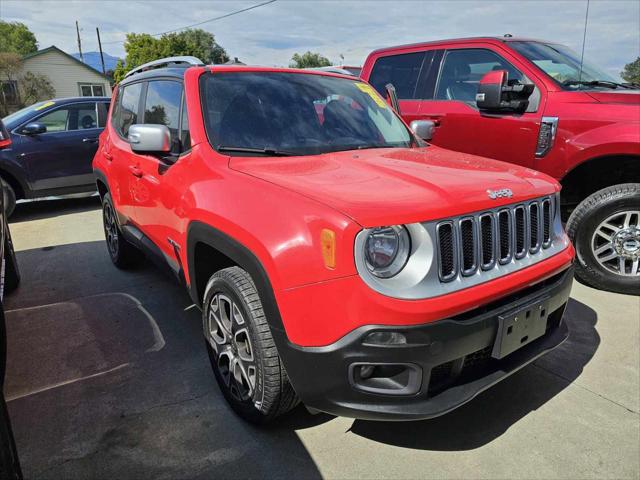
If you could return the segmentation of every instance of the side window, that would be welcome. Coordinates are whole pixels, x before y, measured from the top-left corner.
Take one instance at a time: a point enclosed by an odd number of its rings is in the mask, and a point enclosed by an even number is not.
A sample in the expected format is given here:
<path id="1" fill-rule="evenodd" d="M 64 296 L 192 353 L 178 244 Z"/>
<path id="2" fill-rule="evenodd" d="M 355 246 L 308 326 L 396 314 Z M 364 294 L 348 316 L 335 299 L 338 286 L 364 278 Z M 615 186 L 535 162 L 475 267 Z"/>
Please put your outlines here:
<path id="1" fill-rule="evenodd" d="M 97 104 L 98 122 L 98 127 L 100 128 L 104 128 L 106 124 L 106 120 L 107 114 L 109 107 L 109 103 L 102 102 L 98 102 Z"/>
<path id="2" fill-rule="evenodd" d="M 179 153 L 180 149 L 180 111 L 183 87 L 179 82 L 165 80 L 151 81 L 148 84 L 144 110 L 144 124 L 157 124 L 166 125 L 169 129 L 171 133 L 172 145 L 172 153 Z"/>
<path id="3" fill-rule="evenodd" d="M 36 121 L 45 125 L 47 129 L 47 132 L 59 132 L 66 131 L 67 129 L 69 114 L 69 109 L 65 108 L 61 108 L 40 117 Z"/>
<path id="4" fill-rule="evenodd" d="M 480 80 L 487 72 L 495 70 L 508 70 L 509 80 L 522 82 L 524 76 L 502 57 L 487 49 L 460 49 L 447 51 L 442 68 L 436 91 L 436 99 L 443 100 L 457 100 L 465 102 L 475 102 L 475 97 Z"/>
<path id="5" fill-rule="evenodd" d="M 95 103 L 84 103 L 80 104 L 76 104 L 61 108 L 44 115 L 36 120 L 37 122 L 46 125 L 48 133 L 89 129 L 97 128 L 97 115 Z"/>
<path id="6" fill-rule="evenodd" d="M 138 111 L 140 98 L 142 90 L 142 83 L 135 83 L 124 87 L 120 89 L 118 104 L 113 116 L 114 126 L 119 133 L 126 138 L 131 125 L 138 123 Z"/>
<path id="7" fill-rule="evenodd" d="M 383 57 L 376 60 L 369 79 L 369 83 L 384 97 L 386 97 L 386 91 L 385 87 L 388 83 L 392 83 L 395 87 L 399 99 L 411 99 L 415 98 L 415 91 L 419 76 L 425 56 L 425 52 L 412 53 Z"/>

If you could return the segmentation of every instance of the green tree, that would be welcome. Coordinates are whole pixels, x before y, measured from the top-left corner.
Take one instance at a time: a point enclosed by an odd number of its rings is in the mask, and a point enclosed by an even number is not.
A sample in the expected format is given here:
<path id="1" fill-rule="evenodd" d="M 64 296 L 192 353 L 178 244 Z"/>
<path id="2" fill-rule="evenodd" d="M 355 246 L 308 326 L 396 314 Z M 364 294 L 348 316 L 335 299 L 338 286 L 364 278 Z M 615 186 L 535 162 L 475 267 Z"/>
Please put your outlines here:
<path id="1" fill-rule="evenodd" d="M 124 63 L 119 61 L 114 72 L 114 80 L 119 83 L 128 71 L 142 64 L 165 57 L 186 55 L 198 57 L 205 63 L 225 63 L 229 58 L 225 49 L 215 42 L 214 35 L 201 29 L 188 29 L 181 32 L 165 34 L 158 39 L 148 34 L 127 34 L 125 45 L 126 58 Z"/>
<path id="2" fill-rule="evenodd" d="M 20 93 L 21 106 L 26 106 L 31 105 L 39 101 L 49 99 L 55 97 L 56 93 L 55 90 L 48 77 L 42 74 L 35 74 L 31 72 L 26 72 L 20 79 L 18 83 L 19 95 Z"/>
<path id="3" fill-rule="evenodd" d="M 297 53 L 293 55 L 291 60 L 290 67 L 295 68 L 315 68 L 329 66 L 331 65 L 331 62 L 325 57 L 318 53 L 308 51 L 301 55 Z"/>
<path id="4" fill-rule="evenodd" d="M 7 22 L 0 20 L 0 52 L 11 52 L 21 55 L 25 55 L 37 51 L 38 45 L 35 35 L 31 32 L 25 24 L 17 22 Z"/>
<path id="5" fill-rule="evenodd" d="M 627 82 L 640 84 L 640 56 L 636 60 L 630 63 L 626 64 L 623 70 L 620 74 L 623 79 Z"/>

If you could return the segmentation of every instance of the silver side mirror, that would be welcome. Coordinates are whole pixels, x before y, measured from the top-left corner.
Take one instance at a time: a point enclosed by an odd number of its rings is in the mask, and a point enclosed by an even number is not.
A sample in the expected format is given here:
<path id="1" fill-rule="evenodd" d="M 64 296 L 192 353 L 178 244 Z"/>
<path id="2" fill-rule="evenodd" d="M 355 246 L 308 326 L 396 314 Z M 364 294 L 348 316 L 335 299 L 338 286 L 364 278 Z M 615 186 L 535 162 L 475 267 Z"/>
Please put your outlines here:
<path id="1" fill-rule="evenodd" d="M 410 125 L 411 130 L 421 139 L 426 141 L 430 141 L 433 136 L 435 128 L 435 124 L 433 121 L 423 120 L 413 120 Z"/>
<path id="2" fill-rule="evenodd" d="M 167 126 L 154 124 L 139 124 L 130 126 L 128 134 L 128 140 L 133 151 L 140 152 L 145 152 L 168 153 L 171 149 L 171 135 Z"/>

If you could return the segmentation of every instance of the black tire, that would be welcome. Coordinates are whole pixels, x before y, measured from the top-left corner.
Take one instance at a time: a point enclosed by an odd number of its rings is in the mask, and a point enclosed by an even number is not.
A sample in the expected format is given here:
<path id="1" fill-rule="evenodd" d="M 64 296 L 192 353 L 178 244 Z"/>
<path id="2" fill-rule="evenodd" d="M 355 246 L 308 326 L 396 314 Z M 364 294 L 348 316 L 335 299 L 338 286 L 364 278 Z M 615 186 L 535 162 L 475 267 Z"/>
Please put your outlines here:
<path id="1" fill-rule="evenodd" d="M 202 316 L 206 343 L 213 371 L 224 397 L 239 416 L 253 423 L 264 424 L 289 411 L 298 404 L 299 400 L 290 382 L 278 353 L 258 294 L 254 282 L 248 273 L 239 267 L 232 267 L 218 271 L 210 277 L 205 291 Z M 215 302 L 219 313 L 224 307 L 220 298 L 230 299 L 229 312 L 236 306 L 244 322 L 240 325 L 232 318 L 230 322 L 233 339 L 244 330 L 248 331 L 252 361 L 250 369 L 255 367 L 254 387 L 250 390 L 221 365 L 225 364 L 216 351 L 224 349 L 207 333 L 210 329 L 208 320 L 210 317 L 214 328 L 220 328 L 211 310 L 216 311 Z M 241 389 L 248 395 L 243 399 L 238 395 Z M 237 343 L 235 355 L 239 357 L 240 343 Z M 211 344 L 217 345 L 215 350 Z"/>
<path id="2" fill-rule="evenodd" d="M 17 289 L 21 278 L 17 260 L 8 225 L 5 224 L 5 234 L 4 257 L 4 294 L 10 293 Z"/>
<path id="3" fill-rule="evenodd" d="M 115 266 L 120 269 L 128 269 L 137 264 L 142 256 L 142 253 L 134 246 L 124 238 L 118 222 L 117 215 L 109 193 L 104 195 L 102 203 L 103 207 L 103 224 L 107 249 L 110 257 Z"/>
<path id="4" fill-rule="evenodd" d="M 16 203 L 16 195 L 14 190 L 9 183 L 1 179 L 2 184 L 4 193 L 4 200 L 5 212 L 6 218 L 9 218 L 13 213 L 15 209 Z"/>
<path id="5" fill-rule="evenodd" d="M 640 184 L 636 183 L 616 185 L 602 189 L 583 200 L 572 213 L 567 223 L 567 232 L 576 249 L 576 276 L 581 282 L 598 289 L 627 294 L 640 295 L 640 276 L 624 276 L 613 272 L 601 265 L 594 254 L 592 242 L 595 232 L 604 221 L 617 214 L 629 211 L 640 211 Z M 634 214 L 631 221 L 640 222 Z"/>

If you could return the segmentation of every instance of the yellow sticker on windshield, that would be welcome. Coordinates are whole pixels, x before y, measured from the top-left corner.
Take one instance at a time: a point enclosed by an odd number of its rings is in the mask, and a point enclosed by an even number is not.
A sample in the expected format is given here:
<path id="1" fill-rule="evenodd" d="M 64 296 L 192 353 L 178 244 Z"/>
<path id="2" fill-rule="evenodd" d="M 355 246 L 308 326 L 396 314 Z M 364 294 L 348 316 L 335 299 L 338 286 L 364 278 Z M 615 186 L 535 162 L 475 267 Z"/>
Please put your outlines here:
<path id="1" fill-rule="evenodd" d="M 34 111 L 38 111 L 49 107 L 54 105 L 56 103 L 52 101 L 49 101 L 39 106 L 34 108 Z"/>
<path id="2" fill-rule="evenodd" d="M 364 83 L 359 82 L 355 84 L 358 89 L 365 93 L 369 95 L 380 108 L 386 108 L 387 104 L 373 87 L 369 85 Z"/>

